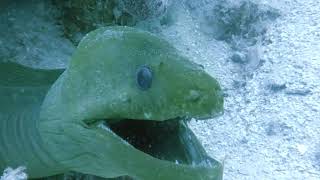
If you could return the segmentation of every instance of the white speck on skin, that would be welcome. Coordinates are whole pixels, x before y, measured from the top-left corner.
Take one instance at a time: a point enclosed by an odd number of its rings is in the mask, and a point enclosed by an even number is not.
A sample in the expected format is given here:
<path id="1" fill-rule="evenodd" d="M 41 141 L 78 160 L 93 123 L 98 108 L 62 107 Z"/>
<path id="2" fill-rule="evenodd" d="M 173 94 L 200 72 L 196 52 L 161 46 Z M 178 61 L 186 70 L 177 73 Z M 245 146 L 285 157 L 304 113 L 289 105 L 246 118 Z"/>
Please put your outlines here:
<path id="1" fill-rule="evenodd" d="M 152 117 L 152 113 L 148 112 L 146 112 L 145 111 L 144 116 L 146 119 L 150 119 Z"/>

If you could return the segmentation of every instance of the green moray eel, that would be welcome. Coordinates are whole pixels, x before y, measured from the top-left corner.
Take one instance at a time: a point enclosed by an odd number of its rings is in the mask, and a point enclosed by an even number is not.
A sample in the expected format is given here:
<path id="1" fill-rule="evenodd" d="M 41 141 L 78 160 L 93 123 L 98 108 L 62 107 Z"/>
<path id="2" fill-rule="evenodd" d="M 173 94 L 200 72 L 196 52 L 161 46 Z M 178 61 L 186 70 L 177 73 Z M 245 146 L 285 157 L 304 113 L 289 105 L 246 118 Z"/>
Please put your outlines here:
<path id="1" fill-rule="evenodd" d="M 0 63 L 0 170 L 9 167 L 26 166 L 29 178 L 38 178 L 61 174 L 71 171 L 106 178 L 113 178 L 125 176 L 143 180 L 201 180 L 222 179 L 223 164 L 209 157 L 188 126 L 186 120 L 191 118 L 206 119 L 219 115 L 223 110 L 223 98 L 220 86 L 216 80 L 205 72 L 202 67 L 181 56 L 174 47 L 164 40 L 148 32 L 127 27 L 104 27 L 91 32 L 85 36 L 74 53 L 68 67 L 64 69 L 49 70 L 28 68 L 14 63 L 4 62 Z"/>

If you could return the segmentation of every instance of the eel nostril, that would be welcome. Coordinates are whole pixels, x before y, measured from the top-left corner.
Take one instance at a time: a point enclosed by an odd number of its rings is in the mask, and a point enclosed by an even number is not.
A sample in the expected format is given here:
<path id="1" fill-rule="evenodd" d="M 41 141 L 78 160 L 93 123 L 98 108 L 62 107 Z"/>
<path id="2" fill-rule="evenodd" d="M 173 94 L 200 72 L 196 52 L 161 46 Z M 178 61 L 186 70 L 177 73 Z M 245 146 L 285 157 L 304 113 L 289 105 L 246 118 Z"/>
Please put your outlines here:
<path id="1" fill-rule="evenodd" d="M 198 101 L 200 99 L 201 95 L 199 91 L 197 90 L 190 90 L 188 95 L 187 95 L 186 99 L 190 101 Z"/>

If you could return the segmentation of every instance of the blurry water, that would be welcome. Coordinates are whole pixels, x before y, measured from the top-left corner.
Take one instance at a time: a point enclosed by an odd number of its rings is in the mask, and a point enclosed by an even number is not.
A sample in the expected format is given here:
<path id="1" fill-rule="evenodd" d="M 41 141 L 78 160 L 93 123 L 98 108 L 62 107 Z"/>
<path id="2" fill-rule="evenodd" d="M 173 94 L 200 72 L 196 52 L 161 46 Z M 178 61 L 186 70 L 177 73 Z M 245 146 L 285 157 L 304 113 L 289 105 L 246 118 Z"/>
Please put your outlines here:
<path id="1" fill-rule="evenodd" d="M 57 68 L 65 67 L 70 56 L 74 49 L 74 47 L 68 39 L 63 38 L 63 33 L 62 28 L 55 20 L 59 12 L 51 5 L 45 2 L 32 0 L 30 1 L 21 1 L 6 3 L 0 8 L 0 61 L 14 61 L 26 65 L 35 67 L 50 68 L 54 67 Z"/>

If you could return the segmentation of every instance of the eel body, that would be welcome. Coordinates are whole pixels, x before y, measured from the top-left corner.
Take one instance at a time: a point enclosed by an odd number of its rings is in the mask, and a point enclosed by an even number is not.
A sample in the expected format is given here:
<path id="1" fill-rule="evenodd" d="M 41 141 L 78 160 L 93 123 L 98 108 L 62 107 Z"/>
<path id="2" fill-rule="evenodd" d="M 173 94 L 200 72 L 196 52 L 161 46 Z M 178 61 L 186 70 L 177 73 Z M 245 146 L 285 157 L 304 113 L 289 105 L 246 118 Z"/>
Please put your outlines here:
<path id="1" fill-rule="evenodd" d="M 9 167 L 26 166 L 29 178 L 41 178 L 73 171 L 105 178 L 113 178 L 125 176 L 143 180 L 201 180 L 221 179 L 223 166 L 219 162 L 209 157 L 187 125 L 186 118 L 206 119 L 220 114 L 223 110 L 223 99 L 220 87 L 217 81 L 209 75 L 198 65 L 181 56 L 174 47 L 164 40 L 147 32 L 127 27 L 108 27 L 98 29 L 86 35 L 80 43 L 73 55 L 69 65 L 66 69 L 48 70 L 33 69 L 12 63 L 0 63 L 0 170 Z"/>

